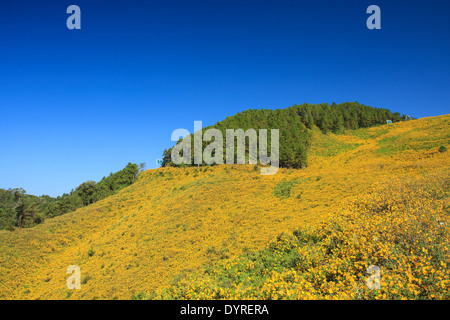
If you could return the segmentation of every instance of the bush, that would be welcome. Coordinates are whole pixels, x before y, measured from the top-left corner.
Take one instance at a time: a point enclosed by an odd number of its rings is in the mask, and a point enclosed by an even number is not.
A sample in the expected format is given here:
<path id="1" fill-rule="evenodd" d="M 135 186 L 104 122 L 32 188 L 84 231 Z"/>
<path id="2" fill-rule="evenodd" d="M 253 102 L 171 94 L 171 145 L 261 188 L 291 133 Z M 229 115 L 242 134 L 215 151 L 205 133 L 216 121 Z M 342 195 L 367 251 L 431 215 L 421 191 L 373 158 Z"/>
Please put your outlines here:
<path id="1" fill-rule="evenodd" d="M 88 256 L 91 257 L 95 254 L 95 252 L 91 247 L 88 252 Z"/>
<path id="2" fill-rule="evenodd" d="M 278 184 L 277 185 L 274 190 L 274 195 L 279 198 L 281 199 L 285 199 L 289 198 L 291 194 L 291 190 L 295 185 L 301 183 L 297 180 L 292 180 L 290 181 L 283 181 Z"/>

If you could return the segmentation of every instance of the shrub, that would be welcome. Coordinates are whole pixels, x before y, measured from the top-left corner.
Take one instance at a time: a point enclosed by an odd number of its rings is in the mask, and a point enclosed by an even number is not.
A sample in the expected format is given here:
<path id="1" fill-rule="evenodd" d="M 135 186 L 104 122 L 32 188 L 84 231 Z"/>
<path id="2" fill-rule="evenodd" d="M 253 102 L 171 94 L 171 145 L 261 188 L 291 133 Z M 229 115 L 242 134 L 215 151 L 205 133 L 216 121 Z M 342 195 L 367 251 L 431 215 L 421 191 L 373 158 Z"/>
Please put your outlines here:
<path id="1" fill-rule="evenodd" d="M 91 257 L 95 254 L 95 250 L 94 252 L 93 248 L 90 248 L 88 252 L 88 256 Z"/>

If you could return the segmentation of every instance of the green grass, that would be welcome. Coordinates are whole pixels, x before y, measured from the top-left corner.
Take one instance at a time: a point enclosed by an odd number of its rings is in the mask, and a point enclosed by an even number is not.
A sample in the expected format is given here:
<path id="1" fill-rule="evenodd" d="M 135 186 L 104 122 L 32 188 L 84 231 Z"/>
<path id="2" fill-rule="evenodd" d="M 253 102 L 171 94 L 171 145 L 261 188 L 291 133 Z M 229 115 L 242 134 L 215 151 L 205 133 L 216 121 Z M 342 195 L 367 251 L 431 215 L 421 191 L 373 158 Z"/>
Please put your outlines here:
<path id="1" fill-rule="evenodd" d="M 320 156 L 328 157 L 332 157 L 337 155 L 341 153 L 353 150 L 357 148 L 362 144 L 358 143 L 349 143 L 341 141 L 337 139 L 332 135 L 322 135 L 315 137 L 313 142 L 315 147 L 311 151 L 312 154 Z"/>
<path id="2" fill-rule="evenodd" d="M 434 149 L 438 150 L 442 145 L 442 140 L 435 140 L 435 138 L 431 136 L 425 135 L 421 137 L 412 137 L 407 134 L 403 136 L 397 136 L 384 138 L 378 141 L 379 148 L 377 152 L 384 155 L 389 155 L 409 150 L 417 151 L 426 150 L 430 150 Z"/>
<path id="3" fill-rule="evenodd" d="M 361 139 L 367 140 L 370 139 L 374 139 L 379 137 L 389 132 L 389 127 L 379 126 L 378 127 L 366 128 L 362 128 L 354 130 L 349 131 L 349 133 Z"/>
<path id="4" fill-rule="evenodd" d="M 294 186 L 300 183 L 300 181 L 296 179 L 295 180 L 287 181 L 283 181 L 277 184 L 275 188 L 274 189 L 274 195 L 278 198 L 282 199 L 286 199 L 290 197 L 291 195 L 291 191 Z"/>

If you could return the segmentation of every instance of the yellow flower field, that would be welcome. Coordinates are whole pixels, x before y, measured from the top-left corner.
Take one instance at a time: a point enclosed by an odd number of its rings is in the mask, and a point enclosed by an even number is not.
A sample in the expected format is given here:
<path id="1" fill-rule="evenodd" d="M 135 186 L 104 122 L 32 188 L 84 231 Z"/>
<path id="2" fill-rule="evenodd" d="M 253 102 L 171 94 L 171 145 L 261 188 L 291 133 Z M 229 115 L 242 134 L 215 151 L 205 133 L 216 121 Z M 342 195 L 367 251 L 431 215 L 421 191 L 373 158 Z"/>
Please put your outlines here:
<path id="1" fill-rule="evenodd" d="M 448 188 L 450 158 L 448 152 L 439 152 L 439 146 L 450 147 L 450 115 L 446 115 L 351 131 L 341 135 L 314 133 L 307 169 L 282 169 L 274 176 L 262 176 L 254 165 L 226 165 L 194 168 L 160 168 L 144 172 L 134 184 L 115 195 L 69 214 L 46 220 L 43 224 L 27 229 L 0 232 L 0 299 L 130 299 L 140 293 L 149 294 L 157 298 L 213 298 L 362 299 L 413 298 L 448 299 L 449 277 Z M 248 261 L 243 266 L 242 254 L 270 247 L 271 243 L 283 251 L 286 246 L 297 245 L 298 255 L 305 258 L 305 269 L 278 269 L 272 265 L 263 280 L 253 278 L 250 271 L 257 268 Z M 233 269 L 251 278 L 234 282 L 241 288 L 218 286 L 216 277 L 197 274 L 208 267 L 212 274 Z M 381 290 L 367 290 L 365 279 L 370 276 L 365 273 L 370 264 L 381 265 Z M 82 282 L 80 291 L 66 288 L 67 269 L 72 264 L 81 268 Z M 313 233 L 322 238 L 319 246 L 306 245 Z M 397 249 L 404 245 L 411 249 L 408 255 Z M 306 234 L 306 240 L 301 240 L 299 229 Z M 189 288 L 180 294 L 179 288 Z"/>

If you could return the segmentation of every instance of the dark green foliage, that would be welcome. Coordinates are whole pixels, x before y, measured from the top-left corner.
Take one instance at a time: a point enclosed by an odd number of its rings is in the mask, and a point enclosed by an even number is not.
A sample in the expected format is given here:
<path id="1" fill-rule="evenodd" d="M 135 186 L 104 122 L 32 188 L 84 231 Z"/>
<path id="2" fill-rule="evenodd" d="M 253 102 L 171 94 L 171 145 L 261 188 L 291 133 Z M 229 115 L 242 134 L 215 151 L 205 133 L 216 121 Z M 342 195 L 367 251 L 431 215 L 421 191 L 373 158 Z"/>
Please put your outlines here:
<path id="1" fill-rule="evenodd" d="M 12 230 L 16 227 L 30 227 L 44 221 L 44 217 L 42 212 L 46 205 L 47 205 L 57 200 L 46 195 L 39 197 L 31 195 L 27 195 L 25 190 L 21 188 L 14 189 L 7 189 L 9 190 L 0 189 L 0 229 Z"/>
<path id="2" fill-rule="evenodd" d="M 443 153 L 447 151 L 447 148 L 444 146 L 440 146 L 438 150 L 439 152 Z"/>
<path id="3" fill-rule="evenodd" d="M 73 191 L 68 194 L 55 198 L 50 197 L 46 195 L 39 197 L 31 195 L 27 195 L 23 189 L 12 189 L 6 190 L 0 189 L 0 229 L 12 230 L 16 227 L 30 227 L 43 222 L 45 218 L 50 218 L 67 213 L 96 202 L 107 197 L 132 184 L 136 179 L 139 172 L 139 167 L 135 164 L 130 163 L 122 170 L 106 177 L 97 183 L 93 181 L 84 182 Z"/>
<path id="4" fill-rule="evenodd" d="M 20 228 L 34 225 L 40 223 L 44 220 L 42 216 L 39 212 L 38 203 L 34 202 L 31 198 L 25 198 L 21 197 L 15 205 L 14 209 L 16 216 L 17 226 Z"/>
<path id="5" fill-rule="evenodd" d="M 81 199 L 83 206 L 86 206 L 95 202 L 98 200 L 99 193 L 100 191 L 95 181 L 90 181 L 82 183 L 79 187 L 78 186 L 75 192 Z"/>
<path id="6" fill-rule="evenodd" d="M 291 168 L 302 168 L 307 166 L 307 151 L 311 142 L 311 129 L 316 126 L 325 134 L 329 132 L 341 133 L 345 130 L 362 128 L 377 125 L 385 124 L 388 119 L 393 122 L 404 121 L 406 117 L 386 109 L 369 107 L 355 102 L 346 102 L 338 105 L 334 103 L 330 105 L 326 103 L 315 105 L 307 104 L 297 105 L 284 109 L 277 109 L 247 110 L 230 117 L 209 127 L 203 128 L 203 131 L 213 128 L 218 129 L 222 132 L 224 142 L 223 157 L 226 164 L 226 129 L 255 129 L 258 133 L 259 129 L 268 129 L 268 149 L 270 154 L 270 129 L 279 129 L 279 153 L 280 167 Z M 171 160 L 171 152 L 173 148 L 164 150 L 162 166 L 176 166 Z M 193 146 L 195 137 L 191 133 L 191 156 L 193 164 L 194 151 Z M 206 146 L 211 142 L 203 142 L 203 151 Z M 248 140 L 246 146 L 246 155 L 248 155 Z"/>

